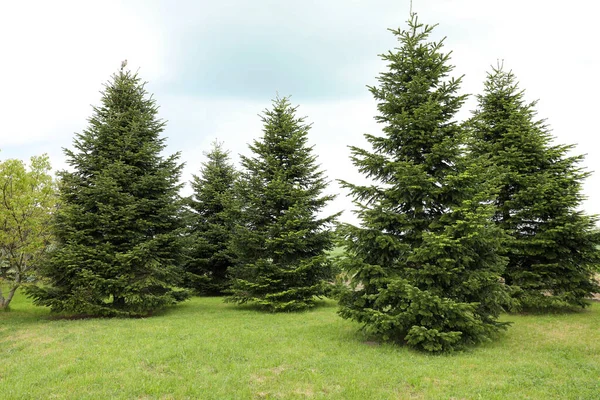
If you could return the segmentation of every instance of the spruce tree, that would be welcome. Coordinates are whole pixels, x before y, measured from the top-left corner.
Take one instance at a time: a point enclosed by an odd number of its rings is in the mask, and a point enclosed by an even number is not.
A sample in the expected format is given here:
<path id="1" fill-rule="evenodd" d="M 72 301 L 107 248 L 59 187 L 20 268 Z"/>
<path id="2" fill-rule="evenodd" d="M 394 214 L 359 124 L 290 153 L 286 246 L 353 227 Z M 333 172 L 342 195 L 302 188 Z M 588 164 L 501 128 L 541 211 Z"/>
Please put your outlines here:
<path id="1" fill-rule="evenodd" d="M 581 192 L 583 180 L 590 174 L 580 167 L 583 155 L 569 156 L 573 146 L 552 144 L 553 138 L 542 120 L 536 119 L 535 102 L 527 103 L 513 73 L 504 71 L 500 66 L 488 74 L 483 95 L 478 96 L 479 106 L 470 122 L 472 135 L 471 148 L 473 157 L 486 159 L 498 167 L 499 195 L 495 203 L 496 209 L 494 220 L 513 240 L 507 242 L 502 250 L 509 260 L 504 276 L 507 284 L 511 286 L 519 307 L 538 310 L 587 306 L 585 298 L 600 290 L 593 278 L 600 260 L 598 249 L 600 238 L 596 229 L 597 218 L 589 216 L 578 210 L 583 199 Z"/>
<path id="2" fill-rule="evenodd" d="M 493 210 L 490 203 L 493 194 L 483 178 L 484 169 L 463 157 L 464 131 L 453 119 L 466 98 L 457 94 L 461 79 L 450 78 L 449 54 L 442 53 L 443 42 L 430 42 L 428 38 L 434 27 L 421 24 L 415 14 L 411 14 L 407 30 L 392 30 L 401 46 L 381 56 L 389 68 L 379 76 L 379 86 L 369 88 L 377 102 L 379 115 L 374 118 L 382 125 L 382 136 L 365 135 L 373 150 L 351 147 L 353 164 L 371 180 L 371 184 L 359 185 L 341 181 L 354 197 L 361 226 L 342 224 L 339 229 L 346 251 L 342 264 L 351 278 L 350 287 L 340 298 L 340 316 L 360 322 L 369 334 L 429 351 L 447 351 L 490 339 L 505 325 L 496 320 L 508 296 L 499 279 L 506 261 L 495 253 L 503 236 L 490 220 Z"/>
<path id="3" fill-rule="evenodd" d="M 190 236 L 191 241 L 188 256 L 185 264 L 186 276 L 186 285 L 202 295 L 222 295 L 229 285 L 228 269 L 235 262 L 235 255 L 231 248 L 232 231 L 237 218 L 237 214 L 234 195 L 234 185 L 238 174 L 229 159 L 229 153 L 222 148 L 222 144 L 215 141 L 212 150 L 205 154 L 208 160 L 202 164 L 199 176 L 194 175 L 191 183 L 195 193 L 189 200 L 189 205 L 192 211 L 189 222 Z"/>
<path id="4" fill-rule="evenodd" d="M 249 146 L 254 155 L 250 157 L 242 157 L 243 172 L 239 190 L 242 218 L 234 237 L 234 243 L 239 258 L 238 263 L 232 270 L 233 281 L 230 301 L 238 303 L 251 303 L 270 311 L 291 311 L 305 309 L 315 305 L 315 297 L 324 294 L 325 280 L 331 278 L 331 264 L 325 252 L 332 247 L 332 233 L 329 228 L 337 215 L 320 216 L 320 211 L 334 196 L 322 194 L 327 184 L 323 172 L 319 168 L 311 147 L 307 145 L 309 128 L 304 119 L 295 116 L 296 108 L 285 98 L 276 98 L 272 110 L 266 110 L 262 118 L 264 125 L 262 138 Z"/>
<path id="5" fill-rule="evenodd" d="M 180 249 L 178 212 L 181 204 L 178 194 L 180 186 L 178 182 L 182 165 L 177 163 L 179 153 L 164 158 L 161 153 L 165 147 L 165 138 L 160 138 L 166 124 L 157 117 L 156 101 L 148 95 L 138 75 L 124 69 L 124 65 L 105 86 L 99 107 L 95 107 L 87 129 L 76 135 L 72 150 L 64 150 L 72 170 L 60 172 L 59 205 L 56 215 L 54 227 L 57 243 L 42 271 L 47 284 L 30 290 L 36 304 L 50 307 L 52 311 L 91 316 L 144 316 L 159 308 L 183 299 L 186 293 L 173 288 L 182 274 L 178 265 Z"/>

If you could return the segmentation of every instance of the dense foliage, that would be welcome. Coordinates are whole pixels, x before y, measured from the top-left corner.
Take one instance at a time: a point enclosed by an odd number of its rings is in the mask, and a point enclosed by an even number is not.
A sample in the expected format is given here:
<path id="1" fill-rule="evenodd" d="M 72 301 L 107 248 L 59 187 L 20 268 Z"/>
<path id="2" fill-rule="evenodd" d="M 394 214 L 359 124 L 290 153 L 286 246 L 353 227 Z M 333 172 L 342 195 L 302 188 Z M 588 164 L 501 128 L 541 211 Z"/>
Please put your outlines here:
<path id="1" fill-rule="evenodd" d="M 369 88 L 378 103 L 377 122 L 383 125 L 381 136 L 365 135 L 373 151 L 352 147 L 352 160 L 360 172 L 372 180 L 373 184 L 361 185 L 341 182 L 349 189 L 357 204 L 361 226 L 343 224 L 340 229 L 347 252 L 343 265 L 351 277 L 350 289 L 341 296 L 341 316 L 361 322 L 368 332 L 427 351 L 444 351 L 489 339 L 504 325 L 496 321 L 507 296 L 500 279 L 506 261 L 496 254 L 503 235 L 492 223 L 491 188 L 483 183 L 484 168 L 463 158 L 464 130 L 453 120 L 465 98 L 457 94 L 461 80 L 447 77 L 453 68 L 449 63 L 449 55 L 442 53 L 442 42 L 427 41 L 433 27 L 421 24 L 414 13 L 408 22 L 409 30 L 393 30 L 400 43 L 400 47 L 382 56 L 389 68 L 379 76 L 379 86 Z"/>
<path id="2" fill-rule="evenodd" d="M 138 76 L 122 68 L 105 87 L 100 106 L 95 108 L 87 129 L 74 139 L 74 150 L 65 150 L 71 170 L 60 172 L 60 207 L 56 213 L 55 232 L 57 243 L 42 271 L 48 284 L 29 290 L 36 304 L 50 307 L 52 311 L 99 316 L 141 316 L 182 299 L 186 294 L 173 289 L 181 274 L 178 264 L 180 254 L 179 211 L 181 204 L 178 194 L 181 165 L 177 164 L 178 154 L 167 157 L 161 156 L 165 139 L 160 137 L 165 125 L 157 116 L 157 104 L 147 93 Z"/>
<path id="3" fill-rule="evenodd" d="M 239 190 L 242 216 L 234 237 L 234 245 L 239 257 L 239 264 L 234 268 L 231 301 L 239 303 L 249 302 L 271 311 L 288 311 L 304 309 L 314 305 L 315 297 L 323 294 L 326 280 L 331 276 L 331 265 L 325 251 L 332 247 L 332 232 L 328 229 L 336 216 L 320 216 L 319 212 L 334 196 L 322 194 L 327 184 L 323 173 L 316 162 L 316 157 L 307 143 L 310 126 L 304 123 L 304 119 L 295 117 L 296 108 L 292 107 L 286 98 L 277 99 L 273 103 L 273 109 L 265 111 L 262 119 L 264 126 L 262 139 L 254 141 L 250 148 L 254 154 L 250 157 L 242 157 L 243 173 Z"/>
<path id="4" fill-rule="evenodd" d="M 467 97 L 459 93 L 462 77 L 453 77 L 453 67 L 441 41 L 430 40 L 435 26 L 423 25 L 411 11 L 407 29 L 391 30 L 399 46 L 381 56 L 387 67 L 370 91 L 376 102 L 380 134 L 365 134 L 366 148 L 350 146 L 351 160 L 365 183 L 339 181 L 354 201 L 358 224 L 336 224 L 338 214 L 328 215 L 325 208 L 334 198 L 308 138 L 310 127 L 286 98 L 277 98 L 262 115 L 262 135 L 251 142 L 249 155 L 240 157 L 242 170 L 238 172 L 220 143 L 216 140 L 191 183 L 193 195 L 181 199 L 179 154 L 165 155 L 164 121 L 158 118 L 158 106 L 137 74 L 126 70 L 126 61 L 102 91 L 101 104 L 93 109 L 88 128 L 76 136 L 71 150 L 64 150 L 70 170 L 60 171 L 56 182 L 51 176 L 48 157 L 32 157 L 29 169 L 21 160 L 0 161 L 0 309 L 7 309 L 19 287 L 24 287 L 34 304 L 69 317 L 144 317 L 191 295 L 228 296 L 225 301 L 251 305 L 271 312 L 304 310 L 313 307 L 324 294 L 339 301 L 339 316 L 360 323 L 368 335 L 430 352 L 451 351 L 492 339 L 509 324 L 498 321 L 501 311 L 576 311 L 589 305 L 589 298 L 600 291 L 600 234 L 597 217 L 582 212 L 582 182 L 591 174 L 582 167 L 583 155 L 571 155 L 575 146 L 556 144 L 545 122 L 536 118 L 536 102 L 528 103 L 513 74 L 497 66 L 488 76 L 473 117 L 463 122 L 456 119 Z"/>
<path id="5" fill-rule="evenodd" d="M 35 281 L 38 268 L 49 250 L 52 240 L 50 221 L 56 202 L 55 183 L 50 173 L 51 166 L 47 155 L 30 157 L 29 169 L 21 160 L 11 159 L 0 162 L 0 309 L 7 309 L 16 291 L 22 284 Z M 6 285 L 7 293 L 3 294 L 3 285 Z"/>
<path id="6" fill-rule="evenodd" d="M 192 183 L 194 194 L 189 200 L 189 205 L 192 212 L 188 220 L 190 245 L 185 263 L 186 279 L 186 285 L 202 295 L 222 295 L 229 286 L 228 268 L 235 262 L 235 255 L 231 248 L 231 242 L 233 229 L 238 217 L 237 207 L 235 202 L 234 187 L 237 177 L 237 173 L 229 158 L 228 152 L 222 148 L 222 144 L 215 142 L 211 151 L 206 154 L 207 161 L 203 163 L 199 176 L 194 175 Z"/>
<path id="7" fill-rule="evenodd" d="M 530 309 L 562 308 L 589 305 L 585 300 L 599 290 L 593 276 L 600 261 L 600 236 L 596 229 L 597 218 L 588 216 L 578 210 L 583 198 L 581 193 L 582 182 L 589 174 L 580 167 L 583 156 L 568 156 L 573 146 L 552 144 L 552 137 L 543 122 L 535 119 L 535 103 L 525 103 L 523 91 L 519 90 L 514 73 L 504 71 L 500 66 L 488 75 L 483 95 L 479 96 L 479 106 L 470 122 L 472 134 L 471 149 L 474 157 L 496 166 L 499 173 L 499 195 L 496 201 L 495 223 L 513 238 L 502 247 L 501 252 L 510 259 L 504 276 L 507 284 L 511 286 L 518 306 Z"/>

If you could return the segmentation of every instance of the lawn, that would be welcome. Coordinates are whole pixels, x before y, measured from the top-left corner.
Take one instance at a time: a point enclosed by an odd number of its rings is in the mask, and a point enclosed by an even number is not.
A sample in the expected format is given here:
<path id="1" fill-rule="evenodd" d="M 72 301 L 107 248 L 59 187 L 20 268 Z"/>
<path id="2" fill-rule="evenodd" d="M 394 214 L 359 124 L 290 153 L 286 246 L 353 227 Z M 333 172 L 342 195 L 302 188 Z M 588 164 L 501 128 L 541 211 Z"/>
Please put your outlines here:
<path id="1" fill-rule="evenodd" d="M 195 298 L 151 318 L 127 319 L 54 320 L 50 318 L 47 310 L 34 307 L 21 295 L 14 300 L 12 312 L 0 313 L 0 399 L 237 399 L 286 398 L 377 399 L 518 399 L 597 399 L 600 395 L 600 304 L 596 303 L 586 311 L 572 315 L 524 316 L 510 315 L 503 318 L 515 323 L 499 340 L 453 355 L 429 355 L 386 344 L 381 345 L 361 335 L 358 324 L 343 320 L 336 315 L 336 303 L 327 300 L 310 312 L 290 314 L 265 314 L 249 308 L 225 304 L 219 298 Z"/>

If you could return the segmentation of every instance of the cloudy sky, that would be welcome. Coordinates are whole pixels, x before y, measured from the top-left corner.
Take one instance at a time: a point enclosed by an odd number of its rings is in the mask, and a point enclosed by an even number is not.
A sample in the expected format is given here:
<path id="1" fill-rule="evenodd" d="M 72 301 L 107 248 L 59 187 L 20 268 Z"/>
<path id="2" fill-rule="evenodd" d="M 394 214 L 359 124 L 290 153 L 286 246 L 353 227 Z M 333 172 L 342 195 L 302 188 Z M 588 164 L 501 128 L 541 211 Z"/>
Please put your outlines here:
<path id="1" fill-rule="evenodd" d="M 338 0 L 106 1 L 0 1 L 0 158 L 23 158 L 47 152 L 56 170 L 66 166 L 62 148 L 71 146 L 74 133 L 84 130 L 93 104 L 98 104 L 102 86 L 124 61 L 144 79 L 160 106 L 160 116 L 167 121 L 168 153 L 180 151 L 186 166 L 183 178 L 187 182 L 203 160 L 203 154 L 215 138 L 223 141 L 237 163 L 238 154 L 248 154 L 247 144 L 262 134 L 258 115 L 276 94 L 292 96 L 292 102 L 300 106 L 298 112 L 313 123 L 310 139 L 332 183 L 330 191 L 340 194 L 330 210 L 347 210 L 343 218 L 351 221 L 351 203 L 334 179 L 358 180 L 345 145 L 364 145 L 363 133 L 377 133 L 380 129 L 373 121 L 376 107 L 365 85 L 373 85 L 384 66 L 376 55 L 395 47 L 396 41 L 386 28 L 406 27 L 410 0 Z M 575 153 L 587 153 L 586 168 L 598 172 L 585 182 L 586 211 L 600 214 L 600 149 L 596 145 L 599 135 L 597 126 L 600 56 L 597 47 L 596 8 L 593 1 L 506 0 L 499 2 L 479 0 L 413 0 L 413 8 L 424 23 L 438 23 L 433 39 L 447 37 L 445 51 L 451 51 L 456 76 L 464 74 L 462 93 L 479 94 L 487 71 L 500 59 L 516 74 L 529 100 L 540 99 L 537 108 L 540 118 L 546 118 L 558 142 L 576 144 Z M 467 118 L 475 105 L 472 95 L 459 118 Z"/>

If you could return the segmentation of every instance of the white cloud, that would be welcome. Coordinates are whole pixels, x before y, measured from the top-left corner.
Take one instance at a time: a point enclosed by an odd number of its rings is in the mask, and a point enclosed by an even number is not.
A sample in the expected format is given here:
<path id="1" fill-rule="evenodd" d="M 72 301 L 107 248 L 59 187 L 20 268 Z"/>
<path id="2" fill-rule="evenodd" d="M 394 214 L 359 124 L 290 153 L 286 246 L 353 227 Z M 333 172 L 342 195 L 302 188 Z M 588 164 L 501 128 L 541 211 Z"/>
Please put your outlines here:
<path id="1" fill-rule="evenodd" d="M 326 41 L 339 46 L 360 46 L 363 56 L 368 43 L 373 58 L 340 59 L 340 75 L 348 77 L 348 84 L 371 83 L 383 67 L 376 54 L 387 50 L 394 39 L 382 42 L 374 31 L 403 26 L 408 14 L 408 3 L 388 2 L 333 1 L 326 3 L 316 1 L 270 7 L 261 2 L 262 9 L 236 8 L 233 2 L 122 2 L 40 1 L 0 2 L 0 106 L 3 124 L 0 133 L 0 157 L 25 157 L 45 151 L 51 154 L 53 165 L 63 167 L 65 162 L 59 147 L 70 146 L 73 133 L 82 131 L 91 112 L 90 104 L 98 104 L 101 86 L 126 58 L 133 70 L 141 67 L 141 76 L 150 82 L 149 91 L 158 86 L 157 101 L 161 108 L 161 116 L 169 121 L 166 132 L 170 153 L 180 150 L 187 164 L 183 178 L 187 181 L 198 169 L 210 142 L 216 138 L 225 142 L 235 159 L 238 153 L 247 153 L 247 143 L 260 135 L 261 127 L 257 114 L 270 104 L 269 99 L 258 101 L 239 98 L 208 98 L 204 96 L 177 96 L 165 85 L 182 69 L 171 58 L 174 52 L 186 52 L 181 43 L 189 43 L 191 31 L 196 41 L 218 40 L 211 25 L 235 30 L 241 20 L 245 29 L 250 29 L 249 18 L 281 18 L 282 24 L 293 15 L 304 22 L 305 35 L 326 37 L 340 35 L 339 39 Z M 584 191 L 590 198 L 584 205 L 587 212 L 600 213 L 600 161 L 596 115 L 596 93 L 600 92 L 600 81 L 594 77 L 600 66 L 600 56 L 596 50 L 596 15 L 594 2 L 580 0 L 561 2 L 509 0 L 500 3 L 472 0 L 414 1 L 414 8 L 426 24 L 440 22 L 434 37 L 447 36 L 446 50 L 452 50 L 457 75 L 465 74 L 463 89 L 465 93 L 479 93 L 490 65 L 501 59 L 515 72 L 529 100 L 539 99 L 539 116 L 546 119 L 560 143 L 577 143 L 575 153 L 589 153 L 584 165 L 598 172 L 586 181 Z M 363 97 L 320 100 L 292 97 L 292 102 L 300 104 L 299 113 L 314 123 L 310 138 L 330 179 L 360 180 L 349 160 L 347 145 L 364 145 L 363 132 L 376 133 L 379 128 L 374 122 L 375 107 L 365 87 Z M 349 199 L 342 193 L 330 210 L 351 208 Z M 472 98 L 461 115 L 468 116 L 475 103 Z M 175 4 L 188 8 L 184 14 L 173 12 Z M 297 52 L 311 52 L 311 48 L 298 48 Z M 330 191 L 341 192 L 334 183 Z M 356 36 L 366 40 L 354 43 Z"/>
<path id="2" fill-rule="evenodd" d="M 139 18 L 134 11 L 115 1 L 98 2 L 66 1 L 7 1 L 0 3 L 0 53 L 3 61 L 0 65 L 0 86 L 2 90 L 0 102 L 3 118 L 3 126 L 0 135 L 0 148 L 71 137 L 74 128 L 79 131 L 90 114 L 90 104 L 98 104 L 101 82 L 106 82 L 111 74 L 118 69 L 122 60 L 129 59 L 129 66 L 134 70 L 143 65 L 143 74 L 146 79 L 157 79 L 163 72 L 164 59 L 161 54 L 163 46 L 159 27 Z"/>

